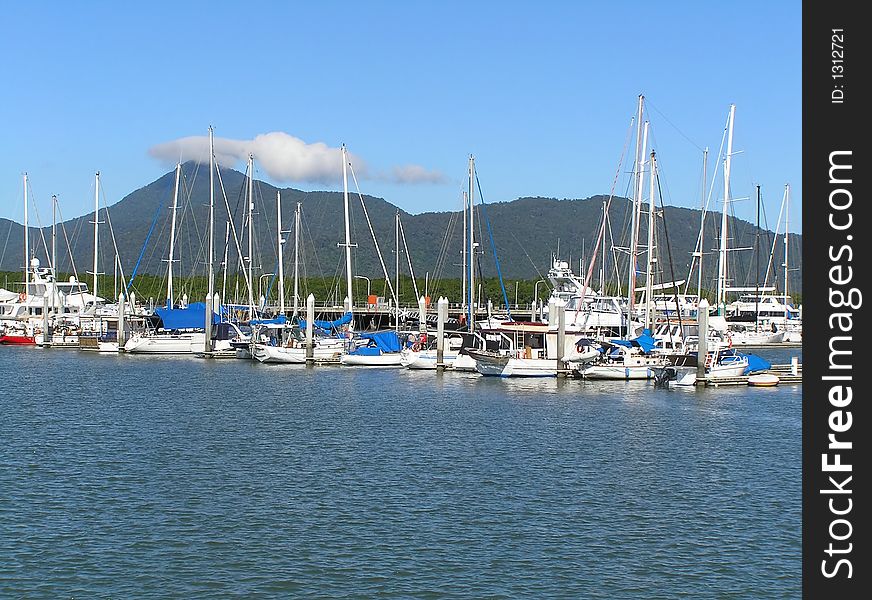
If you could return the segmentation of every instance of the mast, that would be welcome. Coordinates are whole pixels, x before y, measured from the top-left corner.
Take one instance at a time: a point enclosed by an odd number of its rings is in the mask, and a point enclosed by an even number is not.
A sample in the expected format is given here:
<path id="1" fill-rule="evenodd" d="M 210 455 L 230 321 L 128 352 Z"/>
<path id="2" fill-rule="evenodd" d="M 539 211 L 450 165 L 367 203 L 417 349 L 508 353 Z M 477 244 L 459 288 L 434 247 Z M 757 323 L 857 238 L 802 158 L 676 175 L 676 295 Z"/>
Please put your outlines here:
<path id="1" fill-rule="evenodd" d="M 169 246 L 168 263 L 167 296 L 166 300 L 168 308 L 172 308 L 174 295 L 173 282 L 174 243 L 175 237 L 177 213 L 178 195 L 180 183 L 181 163 L 177 163 L 175 178 L 175 183 L 173 199 L 171 228 Z"/>
<path id="2" fill-rule="evenodd" d="M 602 205 L 603 227 L 601 259 L 600 282 L 600 293 L 605 293 L 605 283 L 606 261 L 606 238 L 605 234 L 607 213 L 607 200 L 604 196 Z"/>
<path id="3" fill-rule="evenodd" d="M 759 297 L 760 293 L 759 286 L 759 241 L 760 221 L 761 187 L 759 184 L 756 186 L 757 196 L 756 225 L 754 251 L 755 253 L 755 332 L 759 330 Z"/>
<path id="4" fill-rule="evenodd" d="M 249 153 L 248 164 L 248 239 L 248 266 L 247 264 L 248 280 L 249 311 L 250 319 L 254 317 L 253 273 L 253 210 L 254 206 L 253 193 L 253 154 Z"/>
<path id="5" fill-rule="evenodd" d="M 467 303 L 467 258 L 468 244 L 467 239 L 468 227 L 467 223 L 468 203 L 468 194 L 465 190 L 462 195 L 463 201 L 463 233 L 462 256 L 462 303 Z"/>
<path id="6" fill-rule="evenodd" d="M 23 175 L 24 201 L 24 272 L 25 292 L 28 293 L 28 284 L 30 280 L 30 259 L 29 236 L 28 213 L 28 176 L 26 172 Z"/>
<path id="7" fill-rule="evenodd" d="M 706 207 L 706 196 L 707 170 L 707 164 L 708 146 L 703 151 L 704 160 L 703 165 L 703 177 L 701 195 L 701 219 L 698 252 L 699 250 L 698 279 L 697 294 L 699 299 L 701 299 L 702 289 L 704 248 L 704 231 Z"/>
<path id="8" fill-rule="evenodd" d="M 395 218 L 395 236 L 396 258 L 395 270 L 396 286 L 395 285 L 397 303 L 396 310 L 395 328 L 398 333 L 399 329 L 399 316 L 400 312 L 399 301 L 399 292 L 400 262 L 400 232 L 399 210 L 397 208 Z M 465 205 L 464 207 L 464 223 L 465 221 Z M 464 271 L 464 286 L 465 284 L 465 269 Z M 464 229 L 464 240 L 466 233 Z M 465 257 L 465 246 L 464 248 L 464 259 Z"/>
<path id="9" fill-rule="evenodd" d="M 210 178 L 209 218 L 209 232 L 207 265 L 208 289 L 208 295 L 210 298 L 214 297 L 214 194 L 214 175 L 215 171 L 214 158 L 214 148 L 213 129 L 210 124 L 209 129 Z M 221 298 L 225 299 L 223 288 Z M 225 265 L 225 283 L 226 281 L 226 263 Z M 214 311 L 220 307 L 213 307 Z"/>
<path id="10" fill-rule="evenodd" d="M 97 170 L 95 178 L 95 201 L 94 224 L 94 244 L 93 267 L 93 284 L 92 293 L 95 298 L 95 303 L 98 292 L 98 249 L 99 211 L 99 194 L 100 174 Z"/>
<path id="11" fill-rule="evenodd" d="M 730 108 L 728 124 L 728 138 L 726 155 L 724 163 L 724 196 L 721 227 L 721 236 L 719 254 L 719 269 L 717 289 L 717 294 L 718 314 L 723 314 L 726 298 L 727 276 L 727 216 L 730 191 L 730 175 L 732 151 L 734 119 L 735 113 L 735 105 L 731 103 Z"/>
<path id="12" fill-rule="evenodd" d="M 353 311 L 352 278 L 351 246 L 350 235 L 350 211 L 348 191 L 347 169 L 348 163 L 346 147 L 344 143 L 341 148 L 343 164 L 344 213 L 345 237 L 345 241 L 344 245 L 345 249 L 346 275 L 346 295 L 347 293 L 349 311 Z"/>
<path id="13" fill-rule="evenodd" d="M 51 255 L 51 266 L 52 272 L 55 282 L 57 282 L 58 272 L 57 266 L 56 245 L 56 229 L 57 219 L 56 215 L 57 211 L 57 195 L 52 195 L 52 232 Z M 57 289 L 56 284 L 53 288 Z"/>
<path id="14" fill-rule="evenodd" d="M 788 251 L 789 229 L 789 200 L 790 184 L 785 184 L 785 220 L 784 243 L 784 283 L 785 305 L 786 307 L 789 303 L 788 270 Z"/>
<path id="15" fill-rule="evenodd" d="M 296 205 L 295 216 L 295 238 L 294 261 L 294 303 L 293 316 L 297 316 L 299 307 L 299 248 L 301 207 L 301 203 L 299 201 Z"/>
<path id="16" fill-rule="evenodd" d="M 282 237 L 282 217 L 281 194 L 277 189 L 277 236 L 278 258 L 279 297 L 280 309 L 280 314 L 284 316 L 285 310 L 284 270 L 283 263 L 283 245 L 284 241 Z"/>
<path id="17" fill-rule="evenodd" d="M 471 333 L 474 329 L 475 305 L 476 298 L 474 269 L 475 259 L 474 226 L 474 187 L 475 175 L 474 156 L 470 154 L 468 167 L 469 173 L 469 189 L 468 196 L 469 216 L 468 220 L 469 224 L 468 246 L 469 258 L 469 271 L 468 284 L 469 294 L 468 317 L 468 328 Z"/>
<path id="18" fill-rule="evenodd" d="M 652 149 L 650 156 L 650 167 L 649 204 L 648 229 L 646 279 L 646 289 L 645 293 L 646 303 L 646 309 L 645 328 L 650 329 L 652 322 L 651 314 L 652 308 L 651 297 L 653 290 L 652 282 L 653 272 L 653 267 L 655 260 L 653 255 L 654 251 L 655 201 L 655 153 Z M 676 307 L 679 299 L 676 296 Z"/>
<path id="19" fill-rule="evenodd" d="M 647 121 L 643 128 L 642 121 L 644 101 L 644 96 L 640 94 L 638 106 L 635 173 L 635 180 L 631 224 L 631 236 L 628 255 L 628 287 L 627 336 L 629 338 L 633 312 L 635 303 L 635 291 L 637 258 L 636 251 L 638 240 L 638 231 L 642 198 L 643 174 L 643 163 L 646 152 L 648 128 Z"/>
<path id="20" fill-rule="evenodd" d="M 223 266 L 223 274 L 221 298 L 226 299 L 227 278 L 228 258 L 229 244 L 230 228 L 230 224 L 229 220 L 225 222 L 225 231 L 224 250 L 222 266 Z"/>

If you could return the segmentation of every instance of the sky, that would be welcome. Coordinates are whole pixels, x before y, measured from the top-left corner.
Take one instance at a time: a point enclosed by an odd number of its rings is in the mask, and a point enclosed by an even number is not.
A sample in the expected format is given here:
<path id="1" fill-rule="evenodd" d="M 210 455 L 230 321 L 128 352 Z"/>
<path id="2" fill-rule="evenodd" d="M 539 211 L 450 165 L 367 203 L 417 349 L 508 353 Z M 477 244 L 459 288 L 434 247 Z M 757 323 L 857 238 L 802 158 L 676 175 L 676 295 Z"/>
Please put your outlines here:
<path id="1" fill-rule="evenodd" d="M 382 197 L 411 213 L 460 209 L 469 156 L 473 154 L 484 200 L 490 204 L 527 196 L 578 198 L 611 193 L 626 145 L 639 94 L 645 95 L 652 147 L 657 153 L 665 204 L 697 208 L 701 204 L 704 148 L 709 148 L 706 178 L 713 189 L 711 209 L 720 211 L 722 162 L 717 159 L 730 105 L 736 104 L 731 183 L 734 215 L 754 222 L 759 184 L 768 228 L 775 229 L 785 185 L 790 184 L 790 231 L 801 231 L 801 2 L 733 2 L 728 5 L 693 2 L 423 2 L 253 1 L 245 2 L 4 2 L 0 70 L 3 84 L 0 99 L 0 216 L 23 222 L 22 173 L 28 172 L 33 207 L 44 225 L 51 221 L 50 196 L 57 193 L 63 219 L 93 211 L 94 172 L 100 171 L 104 202 L 110 205 L 172 169 L 175 162 L 205 156 L 208 127 L 213 127 L 220 164 L 244 170 L 247 154 L 255 155 L 255 176 L 275 185 L 306 190 L 342 190 L 340 146 L 346 144 L 362 193 Z"/>

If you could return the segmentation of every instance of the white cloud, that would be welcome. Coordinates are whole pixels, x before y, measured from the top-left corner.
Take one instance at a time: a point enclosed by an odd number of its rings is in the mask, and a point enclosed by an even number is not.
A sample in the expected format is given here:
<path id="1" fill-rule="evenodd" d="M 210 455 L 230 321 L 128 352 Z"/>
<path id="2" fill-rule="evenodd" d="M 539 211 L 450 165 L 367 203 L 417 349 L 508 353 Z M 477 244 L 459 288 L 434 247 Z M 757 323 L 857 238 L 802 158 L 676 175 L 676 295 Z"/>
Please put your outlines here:
<path id="1" fill-rule="evenodd" d="M 407 165 L 403 166 L 393 167 L 391 180 L 397 183 L 409 183 L 413 184 L 422 183 L 430 183 L 435 184 L 446 183 L 448 180 L 444 174 L 438 171 L 430 171 L 418 165 Z"/>
<path id="2" fill-rule="evenodd" d="M 213 139 L 216 160 L 220 166 L 233 167 L 247 160 L 249 153 L 253 155 L 259 168 L 276 182 L 336 183 L 342 180 L 342 168 L 341 149 L 320 142 L 309 144 L 298 138 L 283 132 L 271 132 L 257 136 L 252 140 L 235 140 L 217 137 Z M 156 145 L 149 149 L 149 155 L 170 165 L 178 161 L 193 160 L 202 163 L 209 163 L 208 136 L 191 136 Z M 387 179 L 396 183 L 441 183 L 446 180 L 443 175 L 416 165 L 394 167 L 390 177 L 371 176 L 365 162 L 359 157 L 349 152 L 349 159 L 359 179 Z"/>

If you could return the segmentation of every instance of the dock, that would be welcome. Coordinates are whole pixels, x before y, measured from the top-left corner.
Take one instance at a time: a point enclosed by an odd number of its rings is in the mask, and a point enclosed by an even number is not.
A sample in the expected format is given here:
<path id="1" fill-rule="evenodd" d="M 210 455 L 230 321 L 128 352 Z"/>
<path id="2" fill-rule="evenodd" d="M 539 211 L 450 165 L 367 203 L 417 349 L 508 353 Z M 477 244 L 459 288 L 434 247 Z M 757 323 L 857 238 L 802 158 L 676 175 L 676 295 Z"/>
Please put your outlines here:
<path id="1" fill-rule="evenodd" d="M 764 373 L 770 373 L 776 375 L 779 379 L 778 385 L 785 384 L 802 384 L 802 364 L 798 362 L 796 370 L 791 364 L 779 364 L 773 365 Z M 749 375 L 742 375 L 742 376 L 711 378 L 707 377 L 696 382 L 697 385 L 703 385 L 706 387 L 715 387 L 748 385 Z"/>

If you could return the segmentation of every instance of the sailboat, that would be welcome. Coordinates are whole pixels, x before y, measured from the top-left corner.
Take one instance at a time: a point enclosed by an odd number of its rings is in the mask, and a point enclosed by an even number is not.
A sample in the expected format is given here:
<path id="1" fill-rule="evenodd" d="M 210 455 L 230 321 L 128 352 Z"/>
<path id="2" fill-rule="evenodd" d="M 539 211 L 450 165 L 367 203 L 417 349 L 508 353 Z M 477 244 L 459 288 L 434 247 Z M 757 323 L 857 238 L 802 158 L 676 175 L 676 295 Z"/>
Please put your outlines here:
<path id="1" fill-rule="evenodd" d="M 298 324 L 288 323 L 283 313 L 276 319 L 253 323 L 255 329 L 252 335 L 249 350 L 251 357 L 263 363 L 280 363 L 305 364 L 310 360 L 320 363 L 337 363 L 348 347 L 348 335 L 339 337 L 334 334 L 346 326 L 350 329 L 353 324 L 352 277 L 349 204 L 347 175 L 348 161 L 346 148 L 343 143 L 341 150 L 343 167 L 345 234 L 345 244 L 338 244 L 345 247 L 346 275 L 346 302 L 347 312 L 335 321 L 314 321 L 313 325 L 319 330 L 319 334 L 312 337 L 312 348 L 307 348 L 307 343 L 302 333 L 306 328 L 306 322 L 301 319 Z M 295 248 L 299 249 L 299 204 L 298 206 L 295 229 L 296 233 Z M 298 276 L 296 266 L 298 257 L 295 255 L 295 314 L 297 304 Z"/>
<path id="2" fill-rule="evenodd" d="M 206 342 L 206 303 L 196 303 L 188 304 L 186 295 L 180 307 L 176 308 L 173 303 L 174 296 L 173 279 L 173 264 L 175 260 L 174 250 L 176 226 L 176 216 L 181 175 L 181 163 L 177 163 L 175 174 L 175 182 L 172 209 L 172 220 L 169 244 L 167 288 L 167 299 L 165 307 L 156 309 L 153 316 L 147 320 L 147 326 L 145 330 L 133 332 L 123 347 L 124 352 L 136 354 L 192 354 L 195 348 L 203 348 Z"/>
<path id="3" fill-rule="evenodd" d="M 653 369 L 666 365 L 666 358 L 661 354 L 653 352 L 656 343 L 651 334 L 654 312 L 651 300 L 654 287 L 652 281 L 653 273 L 654 199 L 657 162 L 655 152 L 651 151 L 647 162 L 649 179 L 648 238 L 644 318 L 644 329 L 640 335 L 634 337 L 632 327 L 635 304 L 639 227 L 641 216 L 649 123 L 642 123 L 644 102 L 644 96 L 639 95 L 636 142 L 635 180 L 631 221 L 631 237 L 628 249 L 627 325 L 624 337 L 600 342 L 604 351 L 595 359 L 581 363 L 574 371 L 581 377 L 591 379 L 620 379 L 624 380 L 651 379 L 654 375 Z"/>
<path id="4" fill-rule="evenodd" d="M 25 256 L 23 289 L 18 293 L 0 288 L 0 345 L 78 346 L 82 317 L 94 314 L 103 300 L 89 292 L 87 284 L 72 276 L 66 281 L 59 281 L 57 277 L 56 225 L 58 220 L 53 217 L 51 250 L 49 267 L 42 267 L 39 259 L 31 254 L 28 218 L 28 174 L 23 175 L 24 195 L 24 252 Z M 57 210 L 57 196 L 52 196 L 53 216 Z"/>

